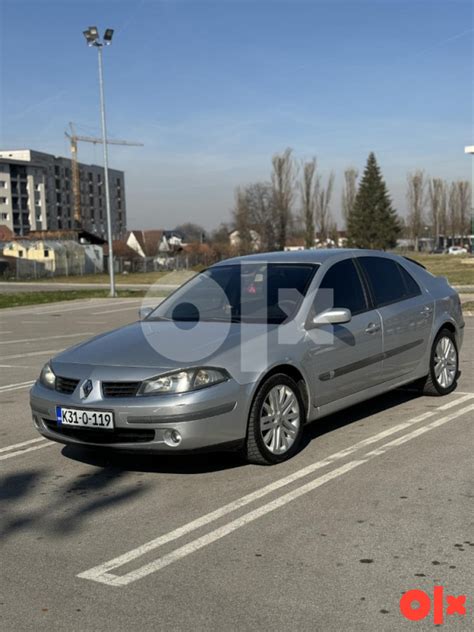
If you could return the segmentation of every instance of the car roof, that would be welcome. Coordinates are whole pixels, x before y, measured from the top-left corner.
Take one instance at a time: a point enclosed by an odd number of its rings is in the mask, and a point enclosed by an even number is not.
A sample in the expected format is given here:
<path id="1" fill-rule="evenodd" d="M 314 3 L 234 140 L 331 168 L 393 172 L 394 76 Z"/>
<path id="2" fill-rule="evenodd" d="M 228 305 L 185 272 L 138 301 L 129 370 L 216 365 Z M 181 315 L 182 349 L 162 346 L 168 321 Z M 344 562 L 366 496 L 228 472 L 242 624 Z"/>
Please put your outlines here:
<path id="1" fill-rule="evenodd" d="M 331 258 L 343 255 L 361 256 L 362 255 L 378 255 L 385 256 L 389 254 L 383 251 L 341 248 L 334 248 L 330 249 L 310 249 L 295 251 L 281 251 L 253 254 L 227 259 L 214 264 L 215 266 L 232 264 L 265 262 L 266 263 L 304 263 L 321 264 Z"/>

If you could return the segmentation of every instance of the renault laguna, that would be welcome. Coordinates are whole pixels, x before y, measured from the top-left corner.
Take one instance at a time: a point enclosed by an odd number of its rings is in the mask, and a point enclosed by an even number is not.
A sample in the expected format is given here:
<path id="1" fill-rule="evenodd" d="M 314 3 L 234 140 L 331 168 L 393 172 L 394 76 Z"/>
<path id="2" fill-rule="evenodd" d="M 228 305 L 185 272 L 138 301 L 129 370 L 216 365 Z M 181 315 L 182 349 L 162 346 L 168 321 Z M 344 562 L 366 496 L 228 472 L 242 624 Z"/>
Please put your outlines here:
<path id="1" fill-rule="evenodd" d="M 462 343 L 464 325 L 459 296 L 444 278 L 433 276 L 420 265 L 404 257 L 376 251 L 333 249 L 258 254 L 221 261 L 192 278 L 157 306 L 142 309 L 140 321 L 93 338 L 55 356 L 44 367 L 30 394 L 34 425 L 42 435 L 54 441 L 95 448 L 163 454 L 228 449 L 239 450 L 250 463 L 275 464 L 293 456 L 300 447 L 305 424 L 411 382 L 427 395 L 447 395 L 457 387 L 459 349 Z"/>

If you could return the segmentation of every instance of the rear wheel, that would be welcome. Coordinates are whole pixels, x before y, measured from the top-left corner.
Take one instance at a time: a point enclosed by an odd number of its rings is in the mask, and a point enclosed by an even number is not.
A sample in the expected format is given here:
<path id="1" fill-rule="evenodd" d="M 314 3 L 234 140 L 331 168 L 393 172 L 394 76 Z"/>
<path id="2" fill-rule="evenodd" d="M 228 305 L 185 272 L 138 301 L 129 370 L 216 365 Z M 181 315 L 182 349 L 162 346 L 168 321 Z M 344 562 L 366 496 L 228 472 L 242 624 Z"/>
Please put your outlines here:
<path id="1" fill-rule="evenodd" d="M 293 456 L 298 449 L 301 439 L 305 418 L 305 408 L 299 387 L 291 378 L 284 374 L 276 374 L 268 379 L 259 389 L 253 401 L 249 416 L 248 429 L 245 450 L 245 457 L 250 463 L 265 464 L 273 464 L 281 462 Z"/>
<path id="2" fill-rule="evenodd" d="M 430 370 L 428 375 L 424 380 L 422 388 L 424 394 L 437 396 L 449 394 L 454 391 L 457 386 L 458 366 L 459 362 L 456 341 L 454 333 L 448 329 L 442 328 L 438 333 L 433 343 L 430 359 Z"/>

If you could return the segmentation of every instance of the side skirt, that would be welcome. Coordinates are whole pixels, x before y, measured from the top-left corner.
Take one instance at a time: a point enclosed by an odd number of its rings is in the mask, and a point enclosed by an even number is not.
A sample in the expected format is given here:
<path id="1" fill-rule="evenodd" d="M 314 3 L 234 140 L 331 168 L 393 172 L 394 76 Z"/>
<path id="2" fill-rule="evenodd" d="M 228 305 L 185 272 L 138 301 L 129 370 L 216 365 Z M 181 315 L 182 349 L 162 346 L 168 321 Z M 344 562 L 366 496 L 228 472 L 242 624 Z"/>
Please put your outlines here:
<path id="1" fill-rule="evenodd" d="M 313 421 L 320 418 L 334 413 L 359 403 L 383 394 L 400 387 L 411 383 L 424 376 L 417 372 L 407 376 L 399 377 L 394 380 L 380 384 L 365 390 L 346 397 L 312 409 L 311 414 L 311 418 L 307 421 Z"/>

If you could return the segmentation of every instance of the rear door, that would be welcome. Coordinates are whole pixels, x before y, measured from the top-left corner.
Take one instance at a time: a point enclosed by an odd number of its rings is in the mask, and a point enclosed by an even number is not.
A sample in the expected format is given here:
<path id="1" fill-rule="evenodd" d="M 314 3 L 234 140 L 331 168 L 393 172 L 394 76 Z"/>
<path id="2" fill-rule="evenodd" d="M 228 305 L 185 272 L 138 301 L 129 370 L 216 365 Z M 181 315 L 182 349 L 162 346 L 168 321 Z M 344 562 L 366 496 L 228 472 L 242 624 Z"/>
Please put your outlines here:
<path id="1" fill-rule="evenodd" d="M 374 304 L 382 318 L 384 346 L 383 376 L 386 381 L 408 374 L 416 369 L 423 356 L 430 338 L 433 316 L 433 300 L 427 292 L 423 291 L 407 270 L 394 259 L 376 256 L 363 256 L 356 259 L 366 277 L 372 294 Z"/>
<path id="2" fill-rule="evenodd" d="M 307 368 L 312 378 L 316 399 L 315 404 L 319 406 L 345 397 L 373 386 L 382 380 L 382 335 L 381 318 L 377 311 L 370 306 L 366 290 L 362 282 L 360 273 L 352 259 L 345 259 L 332 265 L 321 281 L 309 318 L 331 307 L 351 309 L 352 317 L 350 322 L 339 325 L 324 325 L 308 331 L 308 349 L 306 356 Z"/>

